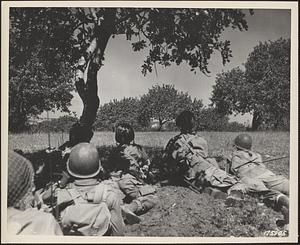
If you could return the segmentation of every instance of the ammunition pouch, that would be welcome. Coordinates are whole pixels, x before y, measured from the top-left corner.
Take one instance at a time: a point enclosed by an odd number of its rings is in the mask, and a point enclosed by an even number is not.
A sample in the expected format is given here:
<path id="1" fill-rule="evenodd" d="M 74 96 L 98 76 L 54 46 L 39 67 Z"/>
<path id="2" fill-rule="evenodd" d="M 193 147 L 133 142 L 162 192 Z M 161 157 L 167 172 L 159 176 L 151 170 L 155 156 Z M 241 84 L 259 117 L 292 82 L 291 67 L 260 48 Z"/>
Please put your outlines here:
<path id="1" fill-rule="evenodd" d="M 148 195 L 153 194 L 157 191 L 156 190 L 153 186 L 149 185 L 144 185 L 143 187 L 142 185 L 139 189 L 139 192 L 141 196 L 145 196 Z"/>

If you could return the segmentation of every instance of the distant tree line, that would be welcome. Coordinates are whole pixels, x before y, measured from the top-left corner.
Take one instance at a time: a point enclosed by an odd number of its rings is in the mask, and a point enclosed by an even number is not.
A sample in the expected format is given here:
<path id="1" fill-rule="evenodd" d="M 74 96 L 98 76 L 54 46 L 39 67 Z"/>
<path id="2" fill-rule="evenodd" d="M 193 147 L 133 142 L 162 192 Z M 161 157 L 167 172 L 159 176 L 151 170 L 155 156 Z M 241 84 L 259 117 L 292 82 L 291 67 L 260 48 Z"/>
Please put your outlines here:
<path id="1" fill-rule="evenodd" d="M 172 131 L 177 130 L 175 122 L 175 118 L 181 111 L 186 110 L 193 111 L 197 118 L 197 122 L 198 130 L 215 131 L 241 131 L 245 130 L 245 126 L 236 122 L 229 122 L 229 117 L 218 112 L 216 108 L 203 106 L 202 100 L 192 99 L 190 95 L 177 90 L 173 85 L 162 84 L 164 85 L 154 85 L 148 92 L 139 98 L 130 97 L 119 100 L 115 99 L 107 103 L 100 106 L 94 126 L 94 129 L 98 131 L 113 131 L 116 124 L 121 121 L 130 123 L 134 127 L 136 131 Z M 72 116 L 64 116 L 59 118 L 41 122 L 30 127 L 30 132 L 53 132 L 68 131 L 71 125 L 78 119 Z"/>

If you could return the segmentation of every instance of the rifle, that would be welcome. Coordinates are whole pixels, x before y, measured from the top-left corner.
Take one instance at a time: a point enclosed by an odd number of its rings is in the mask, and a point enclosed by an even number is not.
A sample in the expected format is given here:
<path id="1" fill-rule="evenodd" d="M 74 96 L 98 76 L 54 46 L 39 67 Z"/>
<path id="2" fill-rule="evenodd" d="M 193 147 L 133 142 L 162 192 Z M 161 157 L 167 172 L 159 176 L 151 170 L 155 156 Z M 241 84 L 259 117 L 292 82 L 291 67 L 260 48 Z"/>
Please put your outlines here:
<path id="1" fill-rule="evenodd" d="M 268 159 L 263 161 L 259 163 L 257 163 L 258 165 L 264 163 L 273 161 L 280 160 L 285 158 L 289 158 L 289 156 L 283 156 L 275 158 L 272 159 Z M 237 166 L 236 169 L 246 165 L 255 161 L 256 160 L 258 159 L 256 158 L 255 158 L 251 160 L 246 162 L 241 165 Z M 228 166 L 231 162 L 229 158 L 224 158 L 227 160 L 227 161 Z"/>
<path id="2" fill-rule="evenodd" d="M 54 185 L 56 184 L 54 181 L 54 176 L 53 167 L 52 163 L 49 164 L 50 172 L 50 179 L 51 177 L 50 186 L 50 206 L 51 210 L 55 213 L 53 213 L 56 220 L 59 220 L 59 211 L 57 207 L 55 198 L 53 193 L 54 191 Z M 46 153 L 52 153 L 53 151 L 53 149 L 51 147 L 50 134 L 50 130 L 48 130 L 48 149 L 46 149 Z M 49 121 L 49 113 L 47 110 L 47 118 Z"/>
<path id="3" fill-rule="evenodd" d="M 199 194 L 203 193 L 202 192 L 201 190 L 192 183 L 185 177 L 184 176 L 183 180 L 187 185 L 188 183 L 189 188 L 195 192 Z"/>

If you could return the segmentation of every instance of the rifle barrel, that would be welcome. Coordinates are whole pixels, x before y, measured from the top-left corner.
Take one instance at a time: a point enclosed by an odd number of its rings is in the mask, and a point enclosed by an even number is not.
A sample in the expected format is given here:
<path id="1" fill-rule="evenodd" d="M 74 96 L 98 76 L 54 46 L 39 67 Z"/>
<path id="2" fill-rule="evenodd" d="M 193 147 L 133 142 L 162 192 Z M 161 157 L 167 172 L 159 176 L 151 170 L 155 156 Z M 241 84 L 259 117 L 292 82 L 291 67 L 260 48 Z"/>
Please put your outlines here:
<path id="1" fill-rule="evenodd" d="M 262 163 L 268 162 L 272 161 L 279 160 L 290 157 L 288 156 L 284 156 L 276 158 L 275 158 L 262 161 Z"/>
<path id="2" fill-rule="evenodd" d="M 190 189 L 199 194 L 201 194 L 201 191 L 193 184 L 188 180 L 185 178 L 183 178 L 184 182 L 187 184 L 189 184 L 187 185 L 191 188 Z"/>

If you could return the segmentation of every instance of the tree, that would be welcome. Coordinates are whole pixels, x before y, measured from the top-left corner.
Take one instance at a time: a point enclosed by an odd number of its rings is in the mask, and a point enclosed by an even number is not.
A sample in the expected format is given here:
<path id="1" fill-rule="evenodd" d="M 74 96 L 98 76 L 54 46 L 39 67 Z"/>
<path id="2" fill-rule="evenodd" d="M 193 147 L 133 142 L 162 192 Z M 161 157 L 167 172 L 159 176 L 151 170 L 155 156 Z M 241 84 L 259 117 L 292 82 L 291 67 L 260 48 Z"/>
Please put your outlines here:
<path id="1" fill-rule="evenodd" d="M 290 39 L 286 39 L 280 38 L 279 40 L 262 43 L 261 42 L 255 47 L 253 52 L 249 56 L 245 65 L 246 70 L 245 74 L 247 82 L 250 84 L 252 89 L 251 94 L 251 106 L 250 108 L 253 112 L 254 120 L 253 118 L 252 128 L 257 129 L 263 121 L 267 125 L 273 124 L 272 126 L 276 129 L 282 126 L 289 126 L 290 106 Z"/>
<path id="2" fill-rule="evenodd" d="M 61 68 L 61 63 L 65 63 L 67 67 L 72 67 L 80 57 L 84 56 L 88 61 L 96 36 L 99 40 L 100 46 L 98 48 L 99 62 L 102 66 L 105 49 L 110 38 L 120 34 L 125 34 L 127 40 L 132 42 L 133 52 L 147 49 L 148 53 L 142 66 L 143 75 L 151 71 L 156 64 L 168 66 L 174 63 L 178 65 L 183 62 L 187 62 L 193 72 L 199 71 L 205 74 L 209 73 L 207 66 L 212 53 L 216 50 L 220 51 L 223 64 L 230 61 L 231 53 L 229 41 L 220 39 L 220 35 L 226 27 L 237 28 L 241 31 L 248 29 L 247 24 L 244 18 L 245 14 L 240 9 L 207 9 L 183 8 L 179 9 L 171 8 L 89 8 L 11 8 L 10 16 L 11 30 L 15 33 L 13 37 L 15 45 L 11 45 L 10 50 L 12 56 L 10 60 L 10 69 L 17 69 L 30 59 L 32 50 L 37 50 L 39 62 L 44 65 L 47 75 L 52 75 L 57 82 L 64 71 Z M 54 108 L 52 104 L 46 103 L 48 108 Z M 68 83 L 62 78 L 59 83 Z M 67 95 L 71 92 L 66 90 Z M 64 101 L 68 103 L 68 98 Z"/>
<path id="3" fill-rule="evenodd" d="M 140 118 L 146 119 L 150 120 L 150 118 L 154 118 L 158 120 L 159 124 L 158 130 L 160 130 L 164 124 L 176 118 L 179 113 L 184 110 L 199 111 L 203 105 L 201 100 L 192 100 L 188 93 L 179 92 L 173 85 L 168 85 L 164 84 L 161 86 L 157 85 L 151 86 L 153 87 L 147 91 L 149 92 L 141 97 L 140 108 Z"/>
<path id="4" fill-rule="evenodd" d="M 247 108 L 249 99 L 249 95 L 250 87 L 245 78 L 245 72 L 238 67 L 228 71 L 217 74 L 216 79 L 215 85 L 213 86 L 213 90 L 211 100 L 216 107 L 217 112 L 224 115 L 232 114 L 236 112 L 244 113 L 248 111 Z"/>
<path id="5" fill-rule="evenodd" d="M 114 126 L 121 121 L 129 123 L 136 129 L 140 129 L 140 125 L 138 123 L 139 99 L 130 97 L 128 98 L 124 98 L 119 101 L 115 99 L 101 106 L 98 111 L 96 121 L 94 126 L 98 130 L 114 130 Z"/>
<path id="6" fill-rule="evenodd" d="M 67 36 L 71 33 L 66 25 L 64 30 L 59 31 L 55 24 L 56 19 L 53 15 L 50 22 L 54 25 L 47 25 L 46 18 L 47 14 L 44 19 L 40 13 L 40 9 L 32 8 L 28 9 L 20 8 L 12 8 L 10 11 L 10 19 L 9 62 L 9 130 L 14 131 L 22 130 L 26 127 L 29 118 L 40 114 L 45 110 L 51 110 L 56 109 L 67 112 L 72 98 L 71 92 L 73 88 L 71 79 L 73 75 L 71 72 L 70 59 L 66 58 L 71 54 L 65 54 L 63 59 L 63 48 L 58 46 L 67 46 L 66 38 L 59 38 L 59 33 Z M 57 15 L 61 14 L 58 10 Z M 60 48 L 61 52 L 57 52 Z"/>
<path id="7" fill-rule="evenodd" d="M 14 131 L 24 130 L 27 126 L 28 119 L 40 114 L 45 110 L 50 110 L 54 108 L 64 111 L 70 111 L 67 109 L 73 96 L 68 92 L 72 90 L 72 86 L 70 76 L 71 75 L 68 71 L 68 67 L 65 67 L 65 64 L 61 63 L 61 70 L 67 71 L 58 77 L 56 77 L 46 72 L 44 67 L 36 56 L 36 54 L 32 54 L 31 59 L 27 60 L 24 64 L 19 66 L 16 70 L 10 72 L 9 97 L 9 130 Z"/>
<path id="8" fill-rule="evenodd" d="M 66 132 L 70 129 L 71 125 L 75 123 L 77 120 L 77 118 L 73 116 L 66 115 L 58 118 L 53 118 L 49 120 L 45 120 L 38 123 L 36 123 L 30 126 L 30 131 L 31 133 L 50 132 Z"/>
<path id="9" fill-rule="evenodd" d="M 252 129 L 256 130 L 265 125 L 277 129 L 281 127 L 288 127 L 289 123 L 290 93 L 290 40 L 281 39 L 262 43 L 260 42 L 249 55 L 245 67 L 244 72 L 239 67 L 217 75 L 216 84 L 213 88 L 211 100 L 214 105 L 218 108 L 218 111 L 224 114 L 243 113 L 249 112 L 253 114 Z"/>
<path id="10" fill-rule="evenodd" d="M 218 109 L 210 106 L 200 110 L 197 117 L 198 128 L 201 128 L 207 131 L 242 131 L 246 129 L 243 125 L 236 122 L 229 122 L 229 117 L 219 112 Z"/>

